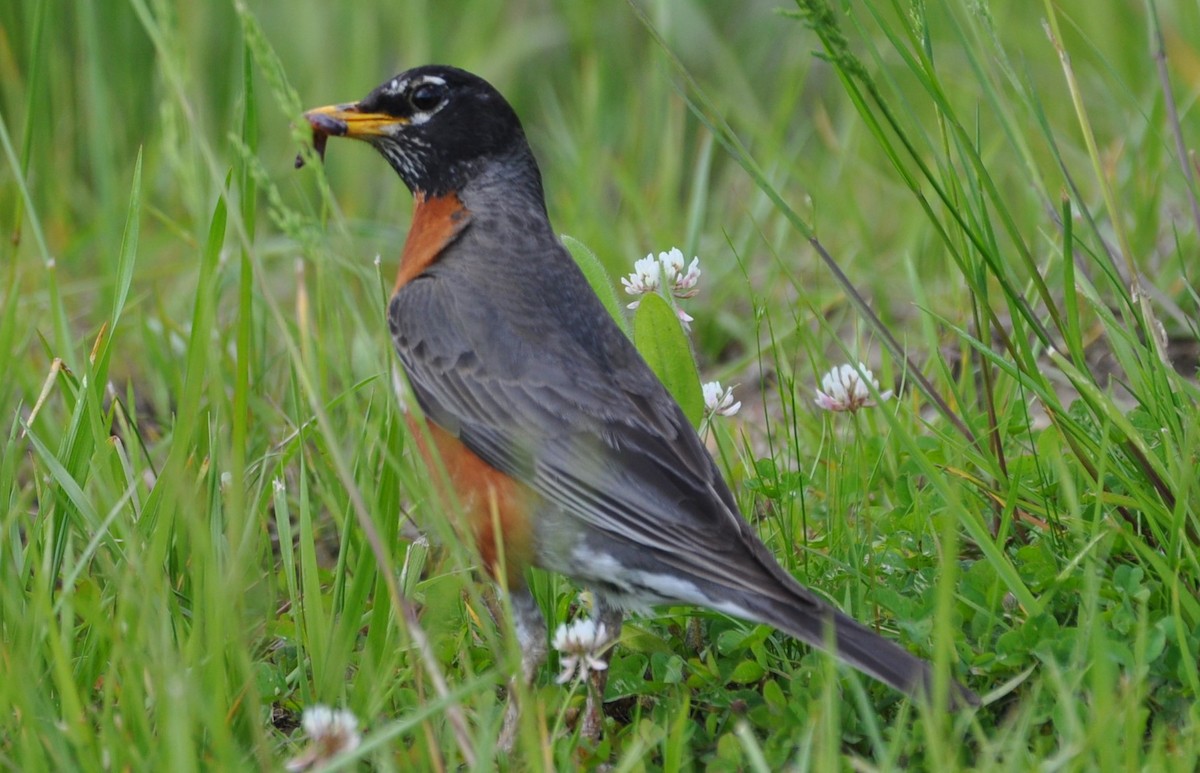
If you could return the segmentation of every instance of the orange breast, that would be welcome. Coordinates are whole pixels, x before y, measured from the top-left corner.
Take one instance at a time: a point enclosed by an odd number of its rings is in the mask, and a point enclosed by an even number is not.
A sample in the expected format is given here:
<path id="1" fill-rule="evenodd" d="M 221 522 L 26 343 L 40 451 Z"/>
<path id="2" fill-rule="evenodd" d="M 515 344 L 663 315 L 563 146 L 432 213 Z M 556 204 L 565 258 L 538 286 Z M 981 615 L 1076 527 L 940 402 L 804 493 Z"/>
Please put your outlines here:
<path id="1" fill-rule="evenodd" d="M 395 291 L 422 273 L 437 260 L 442 252 L 462 231 L 470 221 L 470 212 L 456 195 L 452 193 L 441 197 L 429 198 L 418 192 L 414 197 L 414 211 L 410 230 L 401 255 L 400 267 L 394 288 Z"/>
<path id="2" fill-rule="evenodd" d="M 523 569 L 533 561 L 531 508 L 534 502 L 533 494 L 525 485 L 489 465 L 454 437 L 436 425 L 416 418 L 409 414 L 408 423 L 425 463 L 433 473 L 442 505 L 450 512 L 461 511 L 466 520 L 464 526 L 474 540 L 489 573 L 498 579 L 502 567 L 510 588 L 524 585 Z M 446 471 L 445 481 L 438 472 L 442 466 Z M 447 482 L 453 490 L 447 491 Z"/>

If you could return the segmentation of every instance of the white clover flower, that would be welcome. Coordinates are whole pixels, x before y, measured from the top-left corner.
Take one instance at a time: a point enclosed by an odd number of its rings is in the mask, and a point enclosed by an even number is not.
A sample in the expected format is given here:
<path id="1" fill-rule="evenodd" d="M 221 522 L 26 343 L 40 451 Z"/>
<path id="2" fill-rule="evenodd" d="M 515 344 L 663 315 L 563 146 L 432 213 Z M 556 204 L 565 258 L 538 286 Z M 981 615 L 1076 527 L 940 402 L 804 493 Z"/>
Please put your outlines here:
<path id="1" fill-rule="evenodd" d="M 690 331 L 690 323 L 695 319 L 680 308 L 676 307 L 675 310 L 676 314 L 684 329 Z"/>
<path id="2" fill-rule="evenodd" d="M 621 280 L 627 294 L 636 296 L 658 291 L 660 287 L 665 288 L 677 299 L 687 299 L 695 296 L 701 272 L 698 257 L 694 257 L 685 270 L 685 259 L 682 252 L 673 246 L 669 251 L 658 253 L 657 257 L 652 253 L 635 263 L 635 271 Z M 682 311 L 676 310 L 679 316 L 686 326 L 693 319 Z M 635 300 L 627 307 L 634 310 L 640 304 L 640 300 Z"/>
<path id="3" fill-rule="evenodd" d="M 661 280 L 661 265 L 651 254 L 646 257 L 635 262 L 634 272 L 621 280 L 627 294 L 637 296 L 658 291 Z M 635 301 L 627 305 L 631 309 L 635 309 L 641 301 Z"/>
<path id="4" fill-rule="evenodd" d="M 701 272 L 699 265 L 699 257 L 694 257 L 688 267 L 688 271 L 676 281 L 673 286 L 673 291 L 677 298 L 690 298 L 697 294 L 698 290 L 697 287 Z"/>
<path id="5" fill-rule="evenodd" d="M 677 248 L 673 247 L 667 252 L 658 253 L 658 259 L 662 269 L 663 285 L 673 289 L 676 282 L 678 282 L 684 271 L 684 258 L 682 252 Z"/>
<path id="6" fill-rule="evenodd" d="M 355 715 L 347 710 L 335 710 L 320 704 L 304 709 L 301 725 L 309 741 L 309 745 L 304 752 L 288 761 L 284 767 L 289 771 L 305 771 L 332 759 L 340 754 L 352 751 L 361 744 L 361 736 L 358 730 L 358 721 Z"/>
<path id="7" fill-rule="evenodd" d="M 698 292 L 696 288 L 701 274 L 698 257 L 694 257 L 690 265 L 685 272 L 685 260 L 681 250 L 673 247 L 669 252 L 659 253 L 658 258 L 662 268 L 662 285 L 670 290 L 675 297 L 681 299 L 693 297 Z"/>
<path id="8" fill-rule="evenodd" d="M 552 646 L 564 656 L 560 658 L 562 670 L 556 680 L 558 684 L 565 684 L 577 677 L 581 680 L 585 679 L 591 671 L 601 671 L 607 669 L 608 664 L 600 657 L 610 644 L 604 623 L 597 624 L 593 619 L 581 619 L 568 624 L 561 624 L 556 630 Z"/>
<path id="9" fill-rule="evenodd" d="M 740 401 L 734 401 L 733 388 L 723 389 L 719 381 L 713 381 L 702 384 L 703 395 L 707 412 L 712 415 L 733 416 L 739 411 L 742 404 Z"/>
<path id="10" fill-rule="evenodd" d="M 854 412 L 863 407 L 870 407 L 876 405 L 866 381 L 878 391 L 879 386 L 871 371 L 859 362 L 857 368 L 849 363 L 834 368 L 822 377 L 821 389 L 816 390 L 816 404 L 824 410 L 836 412 Z M 892 390 L 880 392 L 880 399 L 886 401 L 893 395 Z"/>

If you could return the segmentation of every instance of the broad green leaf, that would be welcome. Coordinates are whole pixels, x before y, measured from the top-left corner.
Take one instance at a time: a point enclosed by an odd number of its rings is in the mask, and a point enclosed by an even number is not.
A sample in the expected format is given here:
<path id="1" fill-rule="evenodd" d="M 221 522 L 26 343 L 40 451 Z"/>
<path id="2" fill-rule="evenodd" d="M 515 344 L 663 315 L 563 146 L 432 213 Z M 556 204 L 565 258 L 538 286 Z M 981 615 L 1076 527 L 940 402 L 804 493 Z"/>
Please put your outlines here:
<path id="1" fill-rule="evenodd" d="M 737 684 L 749 684 L 758 682 L 765 674 L 765 669 L 758 662 L 751 660 L 746 660 L 739 663 L 734 669 L 729 678 L 729 682 Z"/>
<path id="2" fill-rule="evenodd" d="M 634 319 L 634 343 L 651 368 L 679 403 L 688 419 L 698 428 L 704 414 L 704 401 L 698 372 L 689 341 L 675 312 L 664 298 L 656 294 L 643 295 Z"/>

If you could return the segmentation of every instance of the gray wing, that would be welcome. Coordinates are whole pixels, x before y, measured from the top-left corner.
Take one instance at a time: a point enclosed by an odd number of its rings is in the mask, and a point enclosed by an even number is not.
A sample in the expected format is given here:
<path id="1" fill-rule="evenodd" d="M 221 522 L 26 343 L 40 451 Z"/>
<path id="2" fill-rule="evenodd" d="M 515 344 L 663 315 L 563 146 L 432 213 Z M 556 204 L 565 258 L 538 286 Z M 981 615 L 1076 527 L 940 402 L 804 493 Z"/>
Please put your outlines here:
<path id="1" fill-rule="evenodd" d="M 553 329 L 525 329 L 513 316 L 498 313 L 504 299 L 466 302 L 465 297 L 480 298 L 447 278 L 426 275 L 401 288 L 389 309 L 389 321 L 399 356 L 423 412 L 490 465 L 526 483 L 543 498 L 576 515 L 580 521 L 610 539 L 653 552 L 656 560 L 687 576 L 733 590 L 775 596 L 766 577 L 781 572 L 759 543 L 749 532 L 711 458 L 680 409 L 594 296 L 567 298 L 563 313 L 590 316 L 583 341 L 577 335 L 581 328 L 548 312 Z M 580 312 L 579 304 L 594 304 Z"/>

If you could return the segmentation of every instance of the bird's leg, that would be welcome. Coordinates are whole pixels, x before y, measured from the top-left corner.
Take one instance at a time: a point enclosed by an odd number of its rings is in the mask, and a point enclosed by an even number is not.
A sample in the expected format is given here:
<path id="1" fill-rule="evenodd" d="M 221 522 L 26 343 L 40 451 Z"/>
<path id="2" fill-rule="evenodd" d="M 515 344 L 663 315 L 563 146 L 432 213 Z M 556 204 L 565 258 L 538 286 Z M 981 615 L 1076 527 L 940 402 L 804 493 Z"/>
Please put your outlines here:
<path id="1" fill-rule="evenodd" d="M 595 608 L 593 614 L 598 627 L 603 626 L 608 644 L 601 658 L 606 666 L 603 670 L 589 670 L 587 681 L 587 696 L 581 733 L 582 737 L 592 742 L 598 741 L 603 727 L 604 711 L 603 713 L 604 696 L 609 673 L 607 666 L 612 660 L 613 646 L 620 636 L 623 614 L 621 609 L 610 604 L 600 594 L 595 594 Z"/>
<path id="2" fill-rule="evenodd" d="M 518 702 L 519 687 L 516 680 L 520 678 L 525 687 L 531 686 L 539 668 L 547 657 L 547 630 L 545 620 L 530 591 L 526 586 L 510 591 L 510 600 L 517 639 L 521 650 L 521 675 L 512 679 L 508 693 L 508 704 L 503 725 L 498 741 L 499 749 L 511 752 L 519 724 L 520 710 Z"/>

